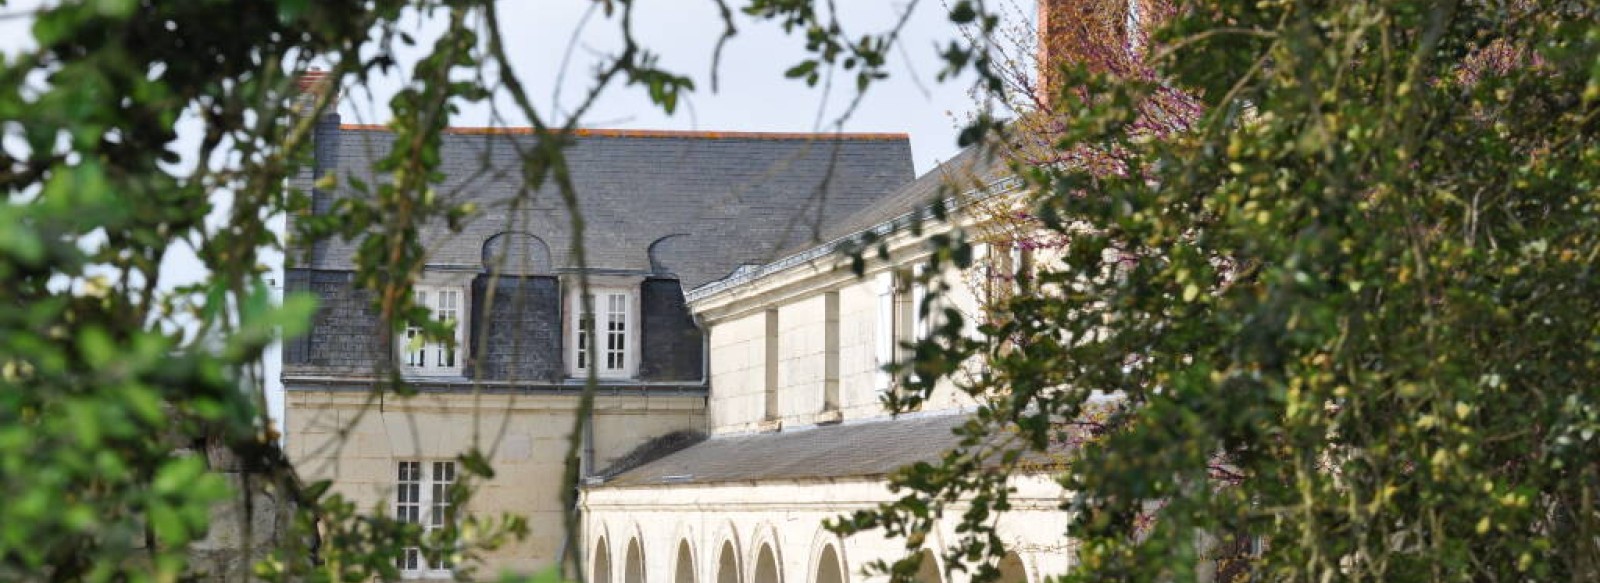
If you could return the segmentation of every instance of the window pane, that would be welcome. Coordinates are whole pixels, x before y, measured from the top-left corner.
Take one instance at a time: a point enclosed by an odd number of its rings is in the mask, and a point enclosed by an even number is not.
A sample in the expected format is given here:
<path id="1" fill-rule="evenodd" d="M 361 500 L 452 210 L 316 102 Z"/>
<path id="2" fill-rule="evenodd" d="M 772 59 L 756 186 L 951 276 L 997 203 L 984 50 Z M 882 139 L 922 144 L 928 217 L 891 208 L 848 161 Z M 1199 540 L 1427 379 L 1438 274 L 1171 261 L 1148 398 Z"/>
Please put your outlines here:
<path id="1" fill-rule="evenodd" d="M 407 548 L 402 550 L 401 556 L 397 558 L 396 564 L 399 569 L 407 571 L 414 571 L 419 569 L 420 548 Z"/>
<path id="2" fill-rule="evenodd" d="M 607 294 L 606 359 L 606 369 L 610 371 L 622 371 L 625 366 L 627 315 L 627 294 Z"/>
<path id="3" fill-rule="evenodd" d="M 421 329 L 414 327 L 407 327 L 405 334 L 405 346 L 403 349 L 405 353 L 405 365 L 417 367 L 424 366 L 425 362 L 425 347 L 421 345 L 418 338 L 421 334 Z"/>
<path id="4" fill-rule="evenodd" d="M 430 515 L 430 520 L 429 524 L 434 527 L 442 527 L 445 523 L 445 511 L 448 506 L 448 502 L 443 502 L 446 498 L 445 485 L 437 482 L 432 485 L 432 494 L 434 502 Z"/>
<path id="5" fill-rule="evenodd" d="M 421 463 L 416 461 L 403 461 L 398 463 L 396 490 L 395 518 L 400 521 L 415 523 L 421 506 L 420 495 Z"/>
<path id="6" fill-rule="evenodd" d="M 578 322 L 577 339 L 577 367 L 585 370 L 588 366 L 589 340 L 588 335 L 588 330 L 593 320 L 592 315 L 586 313 L 581 316 Z"/>
<path id="7" fill-rule="evenodd" d="M 455 473 L 455 462 L 432 462 L 432 494 L 429 525 L 433 527 L 443 527 L 453 519 L 449 497 L 449 486 L 454 483 Z"/>
<path id="8" fill-rule="evenodd" d="M 403 366 L 424 371 L 457 369 L 461 365 L 459 355 L 460 347 L 447 340 L 425 340 L 422 326 L 407 327 L 403 336 L 404 342 L 398 348 Z M 420 286 L 412 292 L 417 305 L 428 309 L 430 319 L 437 322 L 450 324 L 455 327 L 455 339 L 459 340 L 461 335 L 463 294 L 462 290 Z"/>

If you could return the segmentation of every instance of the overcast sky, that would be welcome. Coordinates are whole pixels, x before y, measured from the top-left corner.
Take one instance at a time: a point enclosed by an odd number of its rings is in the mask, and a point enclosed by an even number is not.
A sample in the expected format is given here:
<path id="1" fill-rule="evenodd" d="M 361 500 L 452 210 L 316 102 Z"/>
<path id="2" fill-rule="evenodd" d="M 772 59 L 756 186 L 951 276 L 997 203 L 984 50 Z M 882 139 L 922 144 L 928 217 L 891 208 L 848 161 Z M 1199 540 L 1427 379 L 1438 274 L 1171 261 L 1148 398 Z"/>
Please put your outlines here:
<path id="1" fill-rule="evenodd" d="M 634 17 L 635 39 L 660 57 L 661 67 L 693 77 L 698 87 L 671 117 L 649 102 L 642 88 L 613 86 L 581 122 L 586 126 L 611 128 L 798 132 L 835 130 L 834 123 L 855 96 L 853 78 L 841 78 L 831 92 L 783 77 L 783 72 L 805 56 L 802 36 L 785 36 L 779 26 L 735 14 L 740 31 L 722 50 L 716 92 L 711 85 L 712 57 L 722 25 L 712 0 L 643 0 Z M 954 154 L 957 120 L 973 108 L 968 79 L 945 83 L 936 82 L 939 65 L 936 47 L 945 44 L 957 34 L 944 16 L 942 3 L 922 0 L 907 26 L 902 45 L 891 60 L 892 78 L 874 87 L 843 126 L 843 131 L 909 133 L 919 174 Z M 509 38 L 507 49 L 520 75 L 544 112 L 553 111 L 558 99 L 563 109 L 574 107 L 589 88 L 603 56 L 615 53 L 621 44 L 617 24 L 597 11 L 584 20 L 596 3 L 583 0 L 531 0 L 501 3 L 501 20 Z M 844 1 L 840 21 L 851 37 L 887 30 L 906 8 L 906 1 Z M 346 116 L 381 122 L 386 114 L 361 96 L 351 96 L 362 103 L 348 102 L 340 108 Z M 455 125 L 488 125 L 491 121 L 490 106 L 465 109 Z M 442 22 L 417 23 L 425 35 L 444 27 Z M 525 120 L 513 118 L 506 121 L 520 126 Z M 500 110 L 510 112 L 509 103 L 502 102 Z M 570 62 L 562 63 L 572 45 Z"/>
<path id="2" fill-rule="evenodd" d="M 874 85 L 842 127 L 834 125 L 855 95 L 853 77 L 842 77 L 831 92 L 783 77 L 784 71 L 804 58 L 803 36 L 786 36 L 778 26 L 735 14 L 739 33 L 722 49 L 716 92 L 711 89 L 712 58 L 722 26 L 713 0 L 638 0 L 633 22 L 635 39 L 660 58 L 661 67 L 694 78 L 697 88 L 670 117 L 650 103 L 642 87 L 612 86 L 582 120 L 583 127 L 604 128 L 791 132 L 833 131 L 909 133 L 918 174 L 955 155 L 957 126 L 976 107 L 967 90 L 970 77 L 943 84 L 935 80 L 940 67 L 936 47 L 946 45 L 958 32 L 947 22 L 941 1 L 920 0 L 902 35 L 901 46 L 891 58 L 891 78 Z M 596 67 L 621 46 L 617 23 L 595 10 L 592 0 L 502 0 L 499 5 L 509 56 L 545 117 L 565 121 L 566 115 L 550 115 L 574 107 L 592 85 Z M 839 2 L 841 26 L 851 38 L 887 30 L 908 6 L 908 0 L 851 0 Z M 402 79 L 395 77 L 376 82 L 370 91 L 348 92 L 338 108 L 346 123 L 384 123 L 389 118 L 385 104 Z M 37 0 L 12 0 L 0 9 L 0 52 L 8 56 L 32 46 L 29 14 L 48 2 Z M 452 122 L 453 126 L 526 125 L 503 98 L 496 108 L 486 104 L 466 107 Z M 206 273 L 194 256 L 179 248 L 163 264 L 163 288 L 201 280 Z M 435 39 L 445 27 L 443 10 L 433 18 L 414 17 L 405 24 L 419 39 Z M 276 358 L 270 355 L 268 400 L 275 418 L 281 419 L 281 388 L 277 386 Z M 194 151 L 198 126 L 192 119 L 179 122 L 179 153 Z M 1019 0 L 1017 16 L 1033 15 L 1032 1 Z M 421 50 L 398 55 L 407 67 Z M 735 9 L 746 0 L 727 0 Z"/>
<path id="3" fill-rule="evenodd" d="M 713 0 L 639 0 L 633 24 L 638 41 L 659 56 L 662 67 L 693 77 L 698 87 L 671 117 L 649 103 L 641 87 L 613 86 L 582 122 L 586 127 L 785 132 L 828 131 L 854 94 L 852 78 L 842 78 L 830 94 L 783 77 L 783 71 L 804 57 L 802 36 L 786 36 L 778 26 L 735 13 L 740 32 L 724 47 L 718 69 L 719 85 L 713 93 L 710 81 L 712 58 L 721 26 Z M 942 2 L 920 0 L 890 63 L 893 76 L 872 89 L 842 130 L 856 132 L 904 132 L 911 136 L 917 171 L 925 172 L 936 162 L 954 155 L 957 120 L 974 108 L 967 91 L 970 78 L 942 84 L 934 80 L 940 68 L 936 51 L 957 33 L 945 19 Z M 584 19 L 597 3 L 589 0 L 505 0 L 500 3 L 502 24 L 508 34 L 508 52 L 541 110 L 553 112 L 558 92 L 561 105 L 570 109 L 590 86 L 596 65 L 620 46 L 616 23 L 597 11 Z M 905 9 L 909 0 L 839 2 L 843 29 L 852 37 L 886 30 Z M 29 13 L 46 3 L 40 0 L 12 0 L 0 10 L 0 50 L 8 54 L 31 45 L 30 20 L 12 16 Z M 399 79 L 376 83 L 370 100 L 365 92 L 348 95 L 340 110 L 347 120 L 380 124 L 388 118 L 385 103 Z M 421 38 L 435 37 L 444 27 L 442 10 L 431 19 L 414 18 L 405 24 Z M 489 106 L 466 107 L 452 123 L 456 125 L 490 125 L 492 116 Z M 1031 3 L 1023 0 L 1018 15 L 1031 15 Z M 521 126 L 523 120 L 508 117 L 505 123 Z M 736 8 L 745 0 L 727 0 Z M 571 60 L 562 62 L 571 44 Z"/>

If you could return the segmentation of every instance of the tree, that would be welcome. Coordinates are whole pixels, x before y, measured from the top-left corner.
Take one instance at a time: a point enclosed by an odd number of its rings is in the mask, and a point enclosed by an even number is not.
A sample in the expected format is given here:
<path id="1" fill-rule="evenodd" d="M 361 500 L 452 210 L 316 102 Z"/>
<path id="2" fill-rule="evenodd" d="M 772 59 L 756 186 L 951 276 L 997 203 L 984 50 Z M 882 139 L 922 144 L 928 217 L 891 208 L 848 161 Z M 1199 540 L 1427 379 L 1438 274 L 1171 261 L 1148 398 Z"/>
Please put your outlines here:
<path id="1" fill-rule="evenodd" d="M 1371 2 L 1181 2 L 1152 36 L 1139 66 L 1118 68 L 1086 58 L 1067 63 L 1058 100 L 1033 123 L 1060 156 L 1018 166 L 1032 183 L 1031 214 L 1044 234 L 1064 240 L 1058 259 L 1038 266 L 1036 294 L 1014 296 L 978 342 L 950 330 L 917 347 L 921 377 L 971 358 L 985 358 L 991 373 L 962 387 L 984 403 L 962 431 L 964 444 L 939 464 L 903 469 L 891 482 L 905 498 L 840 522 L 843 532 L 879 527 L 918 541 L 956 499 L 971 503 L 947 564 L 994 562 L 1005 552 L 990 523 L 1006 506 L 1006 480 L 1042 455 L 1073 448 L 1058 479 L 1068 489 L 1078 556 L 1071 580 L 1406 580 L 1591 580 L 1599 578 L 1600 388 L 1600 280 L 1594 270 L 1600 254 L 1600 24 L 1591 8 L 1563 2 Z M 1171 99 L 1175 90 L 1198 100 L 1193 117 L 1151 133 L 1153 100 Z"/>
<path id="2" fill-rule="evenodd" d="M 589 100 L 559 118 L 535 108 L 509 62 L 494 2 L 483 0 L 165 2 L 65 0 L 30 13 L 37 46 L 0 64 L 0 312 L 0 578 L 27 580 L 174 580 L 184 575 L 192 544 L 206 534 L 212 505 L 236 499 L 248 508 L 255 490 L 288 502 L 295 520 L 272 557 L 253 568 L 258 576 L 297 580 L 397 579 L 393 558 L 402 546 L 469 557 L 527 529 L 519 517 L 480 517 L 426 538 L 416 526 L 365 515 L 321 484 L 301 483 L 279 449 L 262 401 L 261 352 L 275 337 L 303 332 L 314 305 L 303 296 L 274 305 L 262 276 L 261 252 L 291 248 L 268 227 L 270 220 L 308 208 L 309 195 L 282 187 L 306 162 L 312 124 L 332 101 L 327 86 L 359 86 L 384 71 L 407 67 L 407 84 L 388 102 L 395 146 L 374 170 L 390 179 L 368 189 L 366 197 L 341 199 L 339 213 L 297 220 L 297 243 L 335 236 L 360 240 L 358 284 L 375 296 L 375 309 L 392 331 L 416 325 L 437 339 L 453 337 L 410 298 L 424 255 L 417 229 L 430 220 L 454 224 L 474 210 L 436 196 L 441 131 L 461 104 L 505 94 L 538 138 L 520 154 L 526 183 L 559 188 L 581 242 L 582 215 L 565 174 L 564 149 L 592 99 L 614 85 L 636 85 L 669 113 L 694 80 L 664 68 L 631 34 L 632 2 L 596 2 L 625 41 L 593 79 Z M 846 40 L 834 17 L 808 0 L 750 0 L 743 12 L 804 34 L 811 57 L 788 72 L 815 84 L 820 69 L 853 73 L 859 91 L 881 78 L 899 29 Z M 171 289 L 162 285 L 164 260 L 187 246 L 209 271 L 203 282 Z M 416 15 L 448 23 L 415 63 L 397 63 L 395 48 L 420 43 L 399 23 Z M 471 481 L 493 475 L 479 452 L 466 452 L 459 461 L 468 475 L 449 494 L 458 505 L 471 495 Z M 231 483 L 207 471 L 210 452 L 255 470 L 255 482 Z M 981 50 L 955 43 L 945 51 L 950 74 L 986 65 Z M 298 75 L 315 63 L 332 64 L 324 85 L 298 86 Z M 198 118 L 198 141 L 183 141 L 174 126 L 185 117 Z M 575 429 L 566 482 L 576 486 L 579 426 Z M 951 18 L 966 23 L 977 16 L 968 1 L 951 6 Z M 732 7 L 719 0 L 726 38 L 737 32 Z M 376 392 L 406 395 L 411 389 L 396 375 Z M 581 408 L 592 401 L 593 377 Z"/>

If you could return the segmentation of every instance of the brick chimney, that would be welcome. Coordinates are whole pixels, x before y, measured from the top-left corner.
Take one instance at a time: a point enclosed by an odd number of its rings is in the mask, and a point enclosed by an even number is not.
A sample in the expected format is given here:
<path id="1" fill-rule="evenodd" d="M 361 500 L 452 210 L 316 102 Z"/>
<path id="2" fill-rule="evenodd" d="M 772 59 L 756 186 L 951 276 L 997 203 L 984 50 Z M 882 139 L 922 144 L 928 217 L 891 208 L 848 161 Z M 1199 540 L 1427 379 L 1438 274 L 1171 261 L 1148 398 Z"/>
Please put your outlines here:
<path id="1" fill-rule="evenodd" d="M 339 95 L 337 89 L 333 87 L 333 81 L 326 72 L 316 67 L 312 67 L 295 78 L 297 87 L 300 92 L 300 99 L 297 105 L 303 112 L 308 112 L 315 104 L 315 100 L 325 92 L 331 92 L 328 112 L 337 106 Z"/>
<path id="2" fill-rule="evenodd" d="M 338 166 L 338 155 L 341 136 L 341 118 L 337 111 L 339 93 L 334 84 L 335 79 L 320 68 L 314 67 L 297 75 L 295 80 L 299 95 L 296 100 L 295 109 L 300 116 L 310 115 L 315 107 L 316 100 L 326 92 L 330 102 L 317 120 L 312 132 L 312 160 L 291 181 L 295 187 L 311 194 L 312 202 L 311 214 L 327 214 L 333 203 L 334 193 L 317 187 L 318 179 L 336 173 Z M 289 218 L 289 231 L 291 235 L 288 258 L 298 265 L 319 265 L 326 251 L 326 241 L 318 241 L 308 246 L 292 239 L 295 217 L 292 213 Z M 285 281 L 294 279 L 291 272 Z"/>
<path id="3" fill-rule="evenodd" d="M 1051 103 L 1060 90 L 1059 70 L 1066 65 L 1081 65 L 1094 72 L 1116 73 L 1131 65 L 1141 51 L 1144 37 L 1160 0 L 1037 0 L 1038 15 L 1037 64 L 1037 86 L 1042 102 Z"/>

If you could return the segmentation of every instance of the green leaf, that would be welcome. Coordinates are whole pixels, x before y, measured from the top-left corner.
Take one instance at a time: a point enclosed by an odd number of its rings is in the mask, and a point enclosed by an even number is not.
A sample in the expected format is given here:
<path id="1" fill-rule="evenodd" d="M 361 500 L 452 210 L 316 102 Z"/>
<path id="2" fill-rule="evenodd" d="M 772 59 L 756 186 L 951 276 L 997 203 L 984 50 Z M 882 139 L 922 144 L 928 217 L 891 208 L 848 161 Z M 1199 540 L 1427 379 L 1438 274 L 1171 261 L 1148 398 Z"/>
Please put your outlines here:
<path id="1" fill-rule="evenodd" d="M 161 465 L 152 481 L 152 489 L 155 494 L 163 496 L 177 496 L 194 486 L 205 472 L 205 465 L 201 458 L 192 455 L 172 459 Z"/>
<path id="2" fill-rule="evenodd" d="M 165 502 L 155 501 L 147 509 L 147 516 L 150 524 L 156 536 L 164 545 L 183 545 L 190 541 L 190 531 L 181 514 L 172 506 Z"/>
<path id="3" fill-rule="evenodd" d="M 971 22 L 976 19 L 977 14 L 969 0 L 962 0 L 951 7 L 949 14 L 950 21 L 957 24 L 966 24 Z"/>
<path id="4" fill-rule="evenodd" d="M 78 349 L 87 364 L 94 370 L 103 370 L 118 356 L 118 349 L 106 330 L 98 326 L 89 326 L 80 331 L 78 338 Z"/>
<path id="5" fill-rule="evenodd" d="M 793 66 L 784 72 L 785 78 L 799 78 L 808 76 L 815 72 L 818 66 L 818 60 L 810 59 L 801 62 Z"/>
<path id="6" fill-rule="evenodd" d="M 458 457 L 465 470 L 470 473 L 486 479 L 492 479 L 495 474 L 491 464 L 480 450 L 474 448 Z"/>

